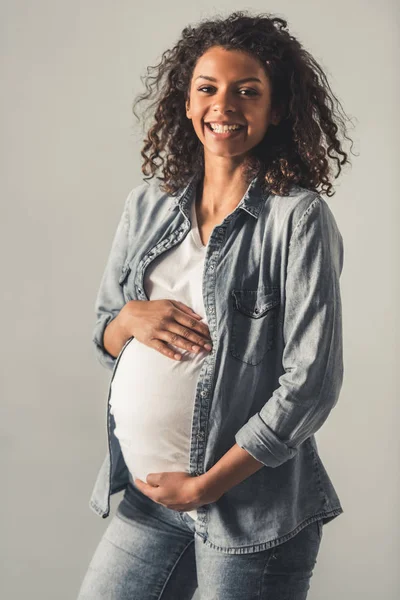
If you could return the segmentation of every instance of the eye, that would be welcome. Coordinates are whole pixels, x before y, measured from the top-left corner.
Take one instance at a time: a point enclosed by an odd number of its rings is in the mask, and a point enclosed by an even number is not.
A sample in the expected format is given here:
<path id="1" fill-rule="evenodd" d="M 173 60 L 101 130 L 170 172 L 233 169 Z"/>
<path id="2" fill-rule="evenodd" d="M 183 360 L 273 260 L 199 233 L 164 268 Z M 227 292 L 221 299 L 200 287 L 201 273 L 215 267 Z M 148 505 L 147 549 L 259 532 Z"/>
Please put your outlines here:
<path id="1" fill-rule="evenodd" d="M 258 92 L 256 90 L 247 88 L 241 88 L 243 89 L 239 90 L 239 95 L 245 95 L 254 96 L 258 95 Z M 214 89 L 213 86 L 204 86 L 200 88 L 198 88 L 198 92 L 199 91 Z M 247 92 L 247 94 L 243 94 L 240 92 Z M 204 93 L 208 93 L 207 91 Z"/>
<path id="2" fill-rule="evenodd" d="M 212 86 L 203 86 L 203 87 L 198 89 L 198 91 L 208 90 L 211 89 Z"/>
<path id="3" fill-rule="evenodd" d="M 253 89 L 249 89 L 245 88 L 245 89 L 240 90 L 240 92 L 247 92 L 251 93 L 249 95 L 253 96 L 258 95 L 258 92 L 257 91 Z"/>

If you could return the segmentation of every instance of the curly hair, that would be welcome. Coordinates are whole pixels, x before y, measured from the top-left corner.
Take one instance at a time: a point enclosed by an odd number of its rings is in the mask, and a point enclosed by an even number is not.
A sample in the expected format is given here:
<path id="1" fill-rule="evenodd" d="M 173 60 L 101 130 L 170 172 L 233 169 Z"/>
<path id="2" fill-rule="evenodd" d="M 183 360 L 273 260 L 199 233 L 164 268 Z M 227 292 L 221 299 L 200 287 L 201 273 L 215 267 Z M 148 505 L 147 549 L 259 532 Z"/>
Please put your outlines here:
<path id="1" fill-rule="evenodd" d="M 294 184 L 331 196 L 335 195 L 330 182 L 332 175 L 329 158 L 336 162 L 338 170 L 335 179 L 340 175 L 342 165 L 350 162 L 337 134 L 340 126 L 346 139 L 351 140 L 346 134 L 345 123 L 337 108 L 341 104 L 332 92 L 325 74 L 317 62 L 287 30 L 287 21 L 270 13 L 252 16 L 246 11 L 237 11 L 224 18 L 220 17 L 202 21 L 196 27 L 188 26 L 183 29 L 181 37 L 174 47 L 163 52 L 159 64 L 147 67 L 147 78 L 141 77 L 141 81 L 145 80 L 146 92 L 136 97 L 132 107 L 133 114 L 139 119 L 135 109 L 139 101 L 150 100 L 148 111 L 152 112 L 153 123 L 147 132 L 141 154 L 143 161 L 141 169 L 143 174 L 152 179 L 161 168 L 160 186 L 163 191 L 173 195 L 184 186 L 192 175 L 204 169 L 204 149 L 185 113 L 185 101 L 189 97 L 191 78 L 197 61 L 208 48 L 216 46 L 229 50 L 238 50 L 246 52 L 260 61 L 271 83 L 271 110 L 277 109 L 281 117 L 279 124 L 269 126 L 263 139 L 250 152 L 244 165 L 244 172 L 249 181 L 257 174 L 261 176 L 261 182 L 274 194 L 287 195 Z"/>

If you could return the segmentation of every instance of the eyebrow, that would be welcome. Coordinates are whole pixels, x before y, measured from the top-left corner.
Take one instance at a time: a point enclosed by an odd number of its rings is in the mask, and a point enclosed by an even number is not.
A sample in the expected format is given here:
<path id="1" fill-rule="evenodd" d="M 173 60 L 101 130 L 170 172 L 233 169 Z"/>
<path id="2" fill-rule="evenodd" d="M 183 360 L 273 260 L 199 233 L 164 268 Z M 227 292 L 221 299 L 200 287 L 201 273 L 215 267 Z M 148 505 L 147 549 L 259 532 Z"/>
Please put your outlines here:
<path id="1" fill-rule="evenodd" d="M 242 83 L 252 81 L 262 83 L 262 82 L 259 78 L 255 77 L 247 77 L 236 81 L 235 83 Z M 216 78 L 208 76 L 203 75 L 199 75 L 196 79 L 202 78 L 211 81 L 216 82 L 217 80 Z"/>

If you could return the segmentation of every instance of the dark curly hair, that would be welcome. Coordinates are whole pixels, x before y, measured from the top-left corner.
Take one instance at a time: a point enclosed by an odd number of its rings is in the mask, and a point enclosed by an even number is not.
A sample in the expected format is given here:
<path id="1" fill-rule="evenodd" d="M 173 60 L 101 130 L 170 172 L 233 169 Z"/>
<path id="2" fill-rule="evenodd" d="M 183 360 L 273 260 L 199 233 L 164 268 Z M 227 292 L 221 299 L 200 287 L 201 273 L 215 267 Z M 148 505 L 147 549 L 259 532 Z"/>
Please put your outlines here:
<path id="1" fill-rule="evenodd" d="M 164 176 L 156 178 L 163 182 L 159 185 L 163 191 L 173 195 L 186 184 L 191 176 L 204 168 L 204 151 L 190 120 L 186 118 L 185 102 L 189 94 L 192 74 L 197 61 L 208 48 L 216 46 L 229 50 L 244 50 L 261 62 L 272 85 L 271 108 L 279 111 L 282 120 L 276 125 L 270 125 L 262 141 L 253 148 L 244 166 L 244 172 L 249 181 L 257 174 L 261 175 L 261 182 L 274 194 L 287 195 L 292 185 L 298 185 L 331 196 L 335 194 L 330 183 L 331 169 L 328 157 L 336 162 L 338 170 L 335 179 L 339 176 L 343 164 L 351 162 L 342 147 L 337 133 L 340 125 L 346 138 L 345 124 L 338 112 L 335 104 L 342 106 L 332 92 L 325 74 L 316 61 L 287 30 L 287 20 L 269 14 L 249 15 L 248 11 L 237 11 L 224 18 L 220 17 L 202 21 L 195 27 L 185 27 L 177 44 L 164 52 L 158 65 L 147 67 L 146 92 L 136 97 L 132 107 L 133 114 L 139 119 L 134 109 L 140 101 L 153 99 L 148 108 L 155 120 L 147 132 L 141 154 L 144 160 L 141 170 L 149 178 L 153 178 L 159 168 Z"/>

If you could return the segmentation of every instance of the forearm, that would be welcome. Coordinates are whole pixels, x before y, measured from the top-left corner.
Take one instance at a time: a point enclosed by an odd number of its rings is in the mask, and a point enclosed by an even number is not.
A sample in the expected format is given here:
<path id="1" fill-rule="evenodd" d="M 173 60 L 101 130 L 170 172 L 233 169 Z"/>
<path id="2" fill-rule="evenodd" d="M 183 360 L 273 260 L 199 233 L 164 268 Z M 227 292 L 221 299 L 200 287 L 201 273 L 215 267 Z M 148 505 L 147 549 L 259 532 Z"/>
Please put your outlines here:
<path id="1" fill-rule="evenodd" d="M 133 335 L 127 330 L 124 315 L 125 305 L 116 318 L 112 319 L 108 324 L 104 331 L 103 338 L 103 344 L 106 351 L 115 358 L 118 356 L 124 344 Z M 130 301 L 129 304 L 136 301 Z"/>
<path id="2" fill-rule="evenodd" d="M 252 455 L 235 443 L 229 451 L 210 469 L 204 474 L 200 476 L 202 486 L 206 495 L 208 494 L 217 499 L 230 489 L 244 480 L 264 466 L 264 464 L 255 459 Z"/>

